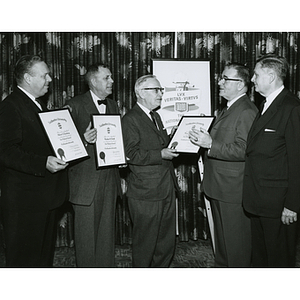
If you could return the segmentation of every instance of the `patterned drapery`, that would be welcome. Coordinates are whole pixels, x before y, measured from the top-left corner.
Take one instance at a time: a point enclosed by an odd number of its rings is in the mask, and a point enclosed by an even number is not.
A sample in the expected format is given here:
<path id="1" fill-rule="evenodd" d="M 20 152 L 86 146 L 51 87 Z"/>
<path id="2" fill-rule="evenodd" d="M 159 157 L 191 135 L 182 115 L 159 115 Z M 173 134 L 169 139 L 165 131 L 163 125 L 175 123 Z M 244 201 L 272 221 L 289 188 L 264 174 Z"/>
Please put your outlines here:
<path id="1" fill-rule="evenodd" d="M 300 97 L 300 82 L 298 65 L 299 59 L 298 47 L 299 41 L 299 33 L 295 32 L 148 32 L 19 32 L 2 32 L 0 36 L 1 55 L 0 60 L 0 89 L 2 100 L 13 90 L 13 67 L 18 58 L 25 54 L 37 54 L 43 57 L 49 65 L 52 77 L 52 83 L 51 92 L 46 95 L 49 109 L 61 108 L 67 100 L 86 91 L 87 87 L 83 79 L 87 68 L 90 64 L 100 61 L 108 65 L 113 75 L 115 83 L 112 98 L 117 100 L 122 116 L 135 104 L 135 97 L 133 91 L 135 80 L 139 77 L 151 72 L 151 58 L 172 58 L 176 57 L 181 59 L 202 58 L 211 60 L 212 113 L 214 114 L 222 105 L 218 89 L 217 78 L 228 61 L 246 63 L 252 71 L 256 60 L 260 55 L 268 53 L 275 53 L 286 57 L 290 65 L 289 75 L 286 82 L 286 86 Z M 184 241 L 201 238 L 206 239 L 209 234 L 200 186 L 199 172 L 197 166 L 197 157 L 192 155 L 182 155 L 174 161 L 179 185 L 181 190 L 178 196 L 178 220 L 179 240 Z M 126 198 L 126 169 L 121 171 L 124 178 L 122 182 L 124 197 L 118 201 L 117 210 L 117 243 L 131 243 L 131 227 Z M 251 88 L 249 97 L 258 104 L 261 97 Z M 65 237 L 71 235 L 58 232 Z M 63 245 L 67 243 L 62 242 L 58 245 Z"/>

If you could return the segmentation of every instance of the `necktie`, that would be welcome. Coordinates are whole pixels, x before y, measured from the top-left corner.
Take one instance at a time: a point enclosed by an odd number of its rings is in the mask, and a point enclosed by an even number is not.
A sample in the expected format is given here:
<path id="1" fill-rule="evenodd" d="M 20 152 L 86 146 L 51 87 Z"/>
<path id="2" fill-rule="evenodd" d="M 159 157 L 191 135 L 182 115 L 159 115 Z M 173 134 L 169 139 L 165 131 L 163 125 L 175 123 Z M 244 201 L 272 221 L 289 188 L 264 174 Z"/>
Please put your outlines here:
<path id="1" fill-rule="evenodd" d="M 150 115 L 154 124 L 159 131 L 160 129 L 159 122 L 159 118 L 160 118 L 157 112 L 151 111 L 150 110 Z"/>
<path id="2" fill-rule="evenodd" d="M 222 115 L 223 117 L 223 115 L 227 110 L 228 109 L 227 106 L 225 106 L 220 113 L 218 117 L 220 118 Z"/>
<path id="3" fill-rule="evenodd" d="M 39 105 L 40 109 L 43 110 L 41 102 L 41 100 L 37 98 L 35 98 L 35 100 Z"/>
<path id="4" fill-rule="evenodd" d="M 100 105 L 102 104 L 107 105 L 107 100 L 105 99 L 103 100 L 97 100 L 99 106 Z"/>
<path id="5" fill-rule="evenodd" d="M 263 111 L 265 103 L 266 103 L 266 99 L 265 101 L 264 99 L 260 105 L 259 110 L 259 114 L 261 115 Z"/>

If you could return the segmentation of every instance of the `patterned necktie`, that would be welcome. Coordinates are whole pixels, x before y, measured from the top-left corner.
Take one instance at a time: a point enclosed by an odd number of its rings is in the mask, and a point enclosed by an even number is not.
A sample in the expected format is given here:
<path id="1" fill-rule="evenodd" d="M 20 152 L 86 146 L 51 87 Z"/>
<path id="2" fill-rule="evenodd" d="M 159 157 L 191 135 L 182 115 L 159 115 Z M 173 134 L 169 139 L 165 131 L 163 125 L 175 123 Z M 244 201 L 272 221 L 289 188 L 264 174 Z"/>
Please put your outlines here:
<path id="1" fill-rule="evenodd" d="M 159 118 L 160 118 L 157 112 L 153 111 L 150 111 L 150 115 L 154 124 L 159 131 L 160 129 L 159 123 L 160 125 Z"/>

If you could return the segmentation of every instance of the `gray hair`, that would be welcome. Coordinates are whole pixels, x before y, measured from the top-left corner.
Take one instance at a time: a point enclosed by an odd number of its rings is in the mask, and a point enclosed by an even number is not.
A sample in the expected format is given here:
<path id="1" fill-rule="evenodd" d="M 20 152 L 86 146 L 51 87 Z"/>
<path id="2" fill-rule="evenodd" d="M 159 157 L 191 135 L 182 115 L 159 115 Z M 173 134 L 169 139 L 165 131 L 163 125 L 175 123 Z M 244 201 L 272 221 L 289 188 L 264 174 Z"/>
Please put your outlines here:
<path id="1" fill-rule="evenodd" d="M 260 58 L 255 62 L 261 64 L 261 68 L 268 68 L 274 70 L 278 76 L 282 81 L 284 81 L 287 75 L 287 74 L 289 67 L 287 60 L 283 57 L 273 54 L 268 54 Z"/>
<path id="2" fill-rule="evenodd" d="M 140 86 L 144 84 L 148 79 L 157 79 L 155 75 L 149 74 L 147 75 L 146 75 L 139 77 L 136 81 L 134 88 L 136 94 L 138 95 L 138 93 Z"/>

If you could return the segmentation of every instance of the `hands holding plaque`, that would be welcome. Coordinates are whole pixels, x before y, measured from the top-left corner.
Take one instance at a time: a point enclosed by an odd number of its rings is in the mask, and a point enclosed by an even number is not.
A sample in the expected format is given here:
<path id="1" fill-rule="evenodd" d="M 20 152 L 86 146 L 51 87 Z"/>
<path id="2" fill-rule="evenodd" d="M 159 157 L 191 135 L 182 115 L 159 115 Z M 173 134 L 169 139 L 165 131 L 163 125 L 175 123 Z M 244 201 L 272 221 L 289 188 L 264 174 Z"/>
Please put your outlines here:
<path id="1" fill-rule="evenodd" d="M 190 132 L 197 131 L 195 132 L 205 131 L 208 135 L 208 131 L 215 117 L 199 116 L 183 116 L 179 122 L 178 127 L 171 140 L 169 144 L 168 148 L 177 150 L 177 152 L 190 153 L 197 153 L 200 147 L 197 143 L 191 142 L 190 137 Z M 196 141 L 196 136 L 194 140 L 196 142 L 199 140 Z"/>
<path id="2" fill-rule="evenodd" d="M 56 157 L 66 162 L 69 162 L 86 157 L 88 157 L 88 155 L 78 132 L 68 109 L 62 109 L 58 110 L 40 112 L 39 115 L 40 119 L 55 153 Z M 54 161 L 46 162 L 51 167 L 56 162 Z"/>
<path id="3" fill-rule="evenodd" d="M 98 168 L 103 167 L 115 165 L 122 165 L 126 164 L 126 161 L 124 149 L 122 132 L 121 125 L 121 117 L 118 115 L 93 115 L 92 120 L 93 126 L 96 130 L 97 135 L 95 144 L 96 160 L 96 164 Z"/>

